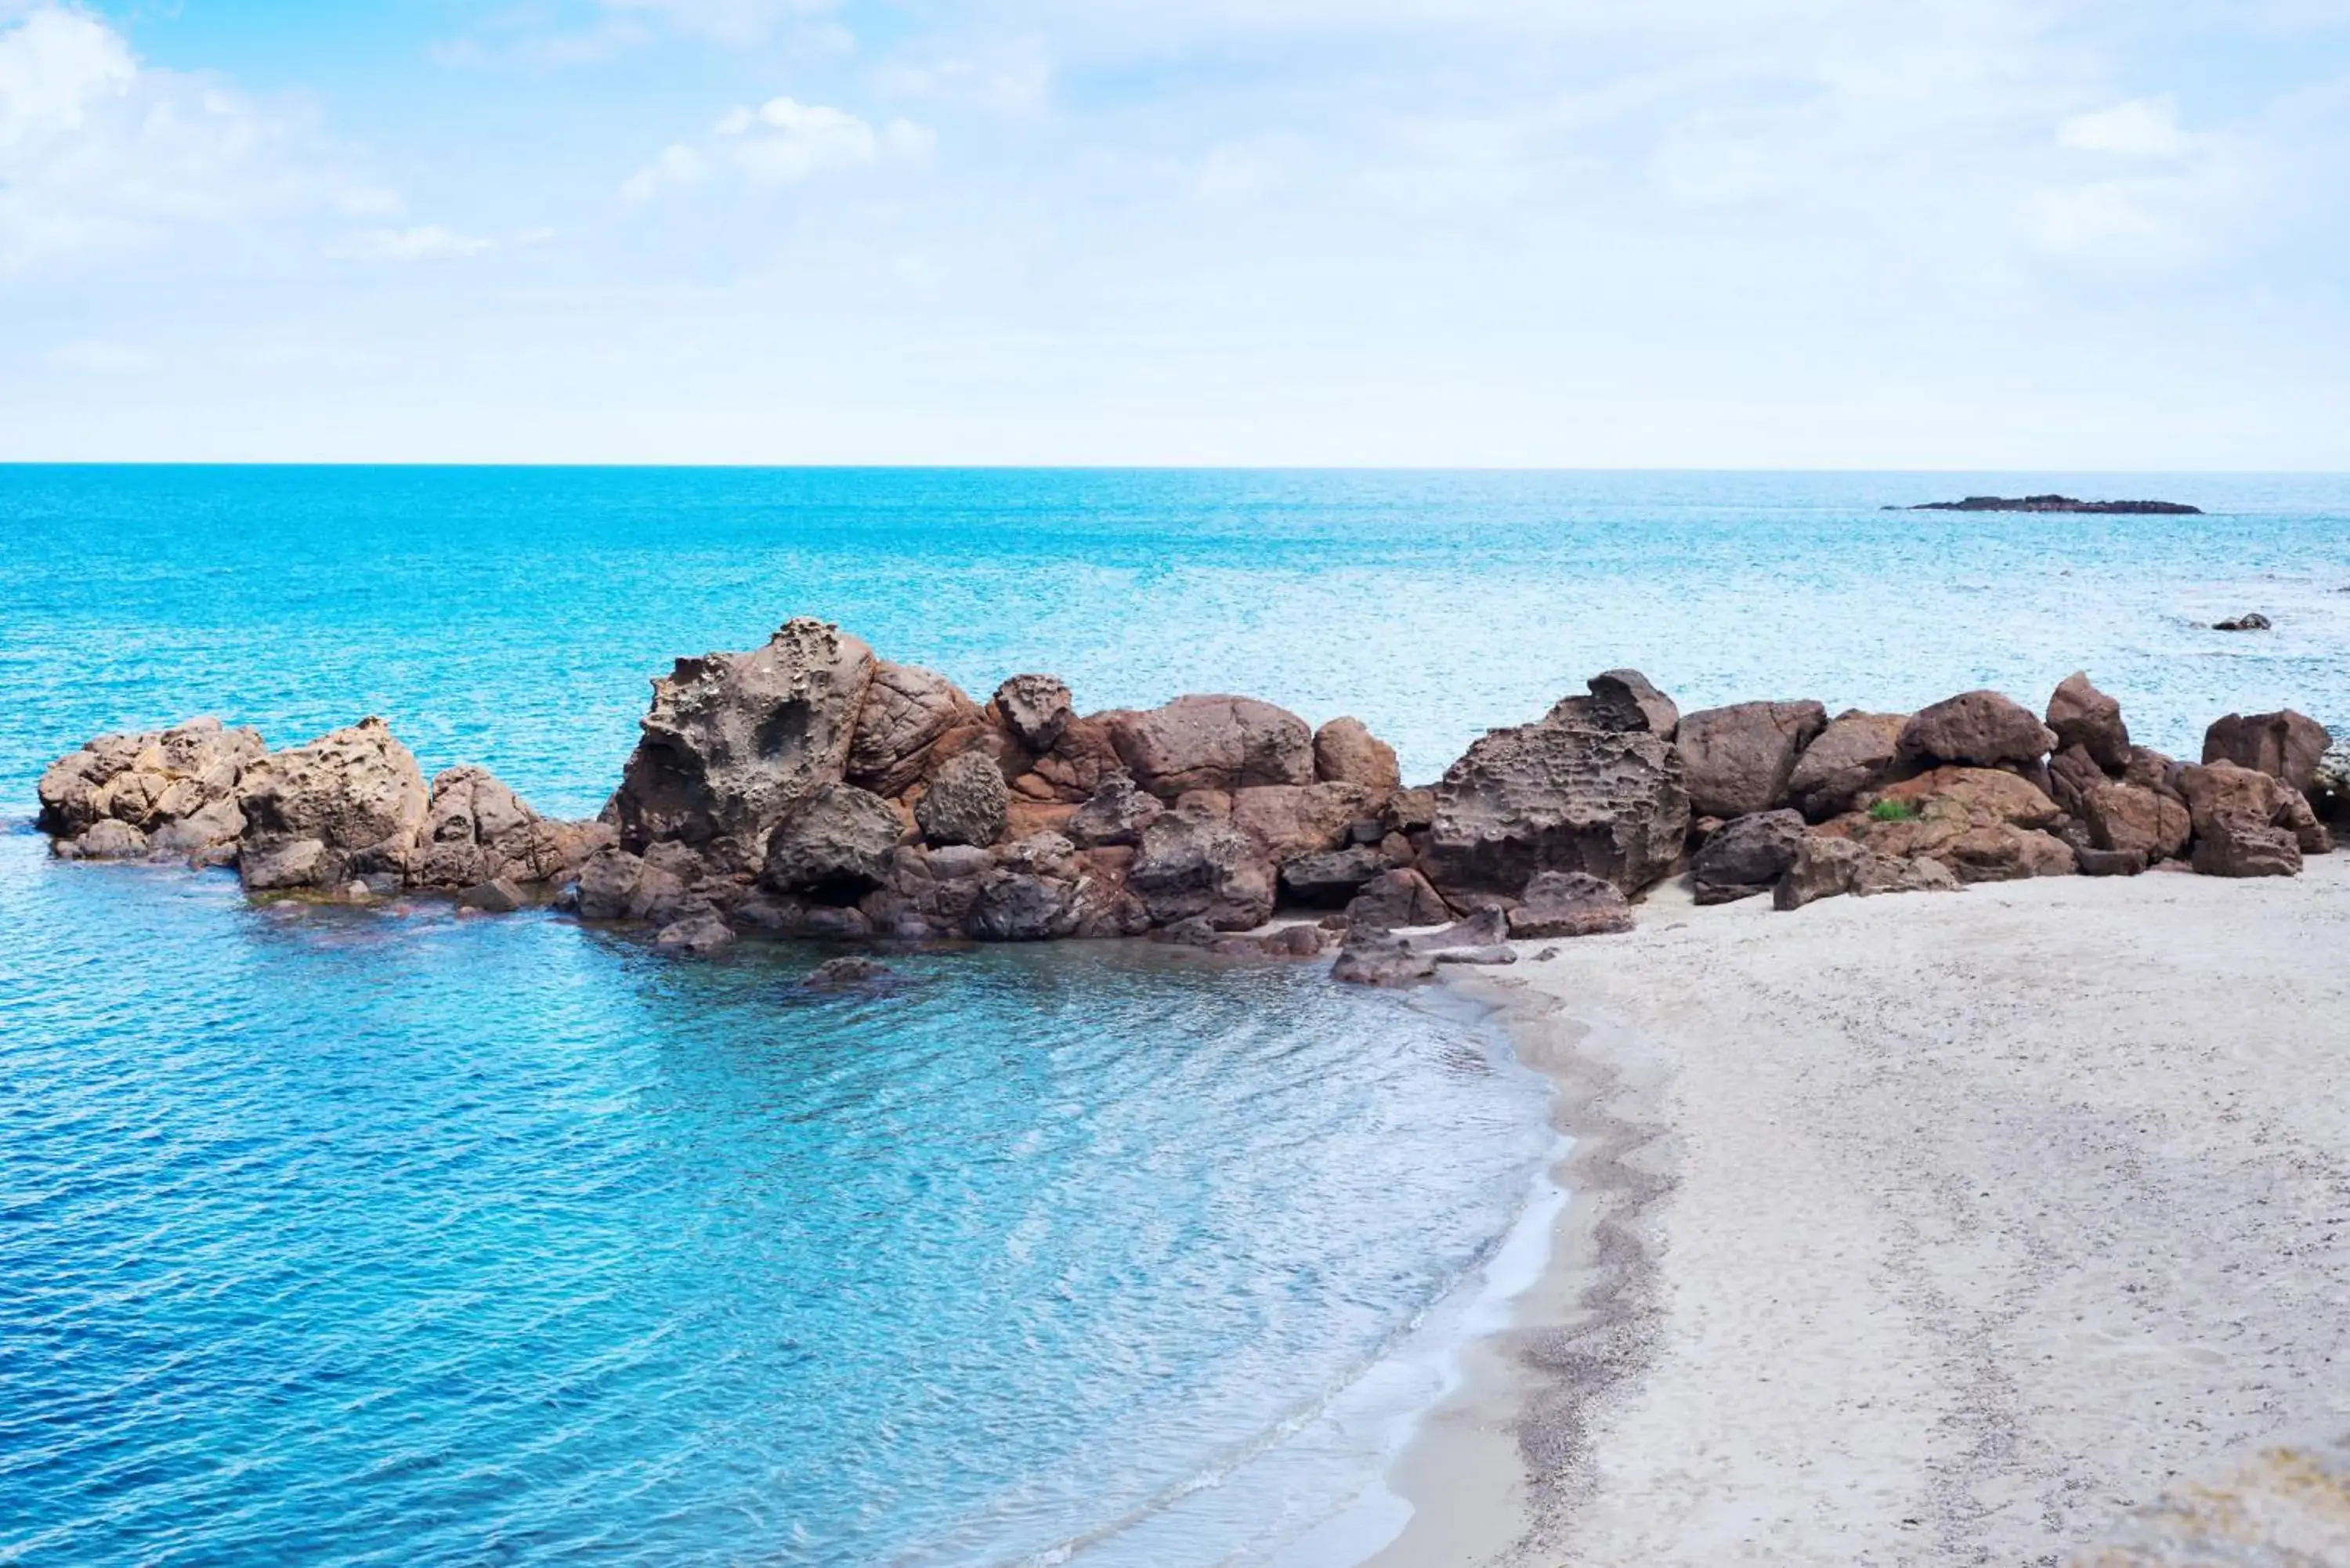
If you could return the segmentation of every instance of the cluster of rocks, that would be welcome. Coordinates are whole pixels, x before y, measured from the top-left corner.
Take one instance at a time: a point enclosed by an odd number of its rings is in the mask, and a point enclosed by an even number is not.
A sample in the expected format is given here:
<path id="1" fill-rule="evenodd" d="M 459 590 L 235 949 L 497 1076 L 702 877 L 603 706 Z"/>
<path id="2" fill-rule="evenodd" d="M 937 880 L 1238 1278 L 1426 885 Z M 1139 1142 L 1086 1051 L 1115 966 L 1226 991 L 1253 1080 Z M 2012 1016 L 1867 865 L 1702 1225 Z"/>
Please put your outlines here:
<path id="1" fill-rule="evenodd" d="M 428 785 L 412 753 L 376 718 L 298 746 L 270 753 L 255 732 L 199 718 L 162 732 L 103 736 L 50 765 L 40 781 L 38 825 L 62 859 L 180 861 L 203 866 L 234 866 L 249 892 L 313 893 L 364 900 L 419 888 L 450 893 L 472 908 L 508 911 L 566 879 L 616 836 L 607 825 L 543 819 L 484 768 L 450 768 Z"/>
<path id="2" fill-rule="evenodd" d="M 589 920 L 641 922 L 670 950 L 711 953 L 748 934 L 865 941 L 1009 941 L 1153 935 L 1243 955 L 1305 958 L 1341 946 L 1340 975 L 1384 983 L 1421 978 L 1440 962 L 1507 962 L 1511 941 L 1624 930 L 1642 893 L 1685 870 L 1703 904 L 1768 894 L 1784 909 L 1833 895 L 1955 888 L 1972 882 L 2064 874 L 2134 875 L 2168 859 L 2222 877 L 2285 874 L 2331 845 L 2319 815 L 2350 806 L 2350 769 L 2322 727 L 2294 712 L 2229 717 L 2211 726 L 2200 763 L 2189 765 L 2132 743 L 2116 703 L 2075 674 L 2038 715 L 1994 691 L 1970 691 L 1912 714 L 1827 711 L 1818 701 L 1753 701 L 1686 714 L 1636 670 L 1606 671 L 1533 723 L 1489 731 L 1430 787 L 1405 788 L 1394 752 L 1351 717 L 1320 726 L 1247 696 L 1189 695 L 1152 709 L 1081 713 L 1057 678 L 1020 674 L 980 701 L 933 671 L 889 662 L 836 626 L 798 618 L 757 649 L 681 659 L 660 680 L 619 788 L 595 823 L 544 820 L 483 769 L 453 768 L 426 785 L 411 755 L 375 720 L 280 753 L 212 722 L 93 742 L 44 776 L 41 821 L 61 857 L 234 863 L 249 889 L 365 897 L 430 888 L 481 909 L 511 909 L 543 894 Z"/>

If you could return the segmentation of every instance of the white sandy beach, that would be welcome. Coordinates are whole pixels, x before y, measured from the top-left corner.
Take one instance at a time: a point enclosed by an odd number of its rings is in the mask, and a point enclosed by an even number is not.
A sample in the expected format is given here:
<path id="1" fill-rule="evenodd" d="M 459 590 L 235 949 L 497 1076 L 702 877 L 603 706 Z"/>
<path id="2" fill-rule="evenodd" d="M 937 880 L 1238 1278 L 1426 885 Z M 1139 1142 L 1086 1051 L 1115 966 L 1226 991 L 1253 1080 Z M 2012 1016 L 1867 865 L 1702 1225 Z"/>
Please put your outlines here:
<path id="1" fill-rule="evenodd" d="M 2350 855 L 2334 855 L 2296 879 L 2231 882 L 2161 870 L 2133 880 L 2047 879 L 1935 895 L 1833 899 L 1783 916 L 1764 899 L 1700 909 L 1671 889 L 1652 897 L 1635 933 L 1582 940 L 1484 981 L 1515 1002 L 1521 1053 L 1560 1076 L 1560 1121 L 1578 1140 L 1562 1177 L 1573 1190 L 1548 1272 L 1511 1333 L 1473 1347 L 1465 1390 L 1432 1418 L 1398 1479 L 1418 1512 L 1380 1564 L 2055 1563 L 2165 1484 L 2249 1441 L 2350 1417 Z"/>

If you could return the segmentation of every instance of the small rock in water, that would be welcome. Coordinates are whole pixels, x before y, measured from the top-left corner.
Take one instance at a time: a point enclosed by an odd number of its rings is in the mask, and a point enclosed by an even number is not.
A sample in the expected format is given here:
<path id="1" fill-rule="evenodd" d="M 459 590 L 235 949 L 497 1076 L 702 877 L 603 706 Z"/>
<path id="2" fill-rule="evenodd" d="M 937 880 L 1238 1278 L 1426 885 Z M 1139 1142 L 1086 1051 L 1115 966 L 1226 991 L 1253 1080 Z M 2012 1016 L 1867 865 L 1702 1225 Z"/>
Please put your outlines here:
<path id="1" fill-rule="evenodd" d="M 2241 616 L 2214 623 L 2212 629 L 2233 632 L 2241 631 L 2262 631 L 2272 629 L 2272 622 L 2263 615 L 2257 612 L 2251 612 Z"/>
<path id="2" fill-rule="evenodd" d="M 1434 976 L 1436 961 L 1430 955 L 1414 950 L 1404 939 L 1380 929 L 1357 930 L 1341 950 L 1331 972 L 1334 980 L 1379 987 L 1399 987 Z"/>
<path id="3" fill-rule="evenodd" d="M 520 887 L 509 878 L 499 877 L 466 888 L 456 897 L 459 909 L 501 914 L 516 912 L 523 908 L 525 900 Z"/>
<path id="4" fill-rule="evenodd" d="M 895 977 L 895 971 L 879 961 L 861 956 L 847 956 L 830 960 L 821 964 L 801 981 L 802 989 L 815 992 L 834 992 L 869 988 Z"/>
<path id="5" fill-rule="evenodd" d="M 681 952 L 699 957 L 709 957 L 733 945 L 736 934 L 715 914 L 706 912 L 687 917 L 664 927 L 655 937 L 656 946 L 666 951 Z"/>

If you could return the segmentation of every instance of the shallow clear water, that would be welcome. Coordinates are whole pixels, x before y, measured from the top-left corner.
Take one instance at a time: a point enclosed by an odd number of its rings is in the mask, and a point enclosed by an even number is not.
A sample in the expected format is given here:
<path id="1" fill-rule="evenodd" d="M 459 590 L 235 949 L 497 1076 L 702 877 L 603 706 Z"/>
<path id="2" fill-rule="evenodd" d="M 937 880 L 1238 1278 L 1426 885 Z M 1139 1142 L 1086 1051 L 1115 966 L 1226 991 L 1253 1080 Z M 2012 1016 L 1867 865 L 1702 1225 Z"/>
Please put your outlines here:
<path id="1" fill-rule="evenodd" d="M 790 991 L 809 955 L 785 950 L 684 965 L 558 920 L 254 909 L 224 877 L 54 865 L 26 832 L 0 835 L 0 1561 L 1011 1563 L 1148 1512 L 1317 1407 L 1450 1289 L 1501 1236 L 1545 1146 L 1539 1090 L 1471 1020 L 1328 987 L 1312 971 L 1226 967 L 1142 947 L 924 955 L 886 998 L 809 1005 Z M 29 815 L 38 767 L 90 734 L 213 711 L 285 742 L 379 711 L 435 767 L 486 762 L 546 810 L 590 812 L 612 784 L 653 674 L 679 653 L 751 645 L 787 614 L 818 613 L 980 691 L 1024 668 L 1064 673 L 1089 708 L 1223 688 L 1369 721 L 1425 778 L 1483 728 L 1534 715 L 1596 669 L 1635 663 L 1690 706 L 1766 694 L 1902 708 L 1986 682 L 2033 697 L 2085 664 L 2151 742 L 2185 752 L 2217 712 L 2285 703 L 2350 722 L 2350 483 L 2241 478 L 0 469 L 0 817 Z M 2203 520 L 1883 514 L 1880 504 L 2021 488 L 2189 499 L 2220 514 Z M 2278 630 L 2234 639 L 2198 624 L 2252 608 Z M 1154 1524 L 1160 1561 L 1222 1549 Z"/>

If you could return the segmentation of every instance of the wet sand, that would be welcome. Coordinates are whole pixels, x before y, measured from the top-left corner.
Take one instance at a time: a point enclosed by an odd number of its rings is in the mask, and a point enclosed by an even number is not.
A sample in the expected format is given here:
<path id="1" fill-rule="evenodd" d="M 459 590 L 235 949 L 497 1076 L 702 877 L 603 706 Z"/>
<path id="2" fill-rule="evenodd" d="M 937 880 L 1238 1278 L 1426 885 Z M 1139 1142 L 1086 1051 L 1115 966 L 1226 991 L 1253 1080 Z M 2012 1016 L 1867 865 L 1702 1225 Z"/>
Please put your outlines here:
<path id="1" fill-rule="evenodd" d="M 1416 1512 L 1378 1564 L 2054 1563 L 2182 1471 L 2258 1438 L 2350 1415 L 2350 855 L 2334 855 L 2294 881 L 2228 882 L 2161 870 L 2133 880 L 2053 879 L 1937 895 L 1830 900 L 1783 916 L 1762 900 L 1700 909 L 1669 888 L 1652 897 L 1635 933 L 1558 944 L 1560 956 L 1463 982 L 1509 1005 L 1521 1053 L 1559 1080 L 1559 1124 L 1575 1138 L 1551 1263 L 1508 1331 L 1468 1347 L 1461 1391 L 1430 1417 L 1393 1479 Z"/>

